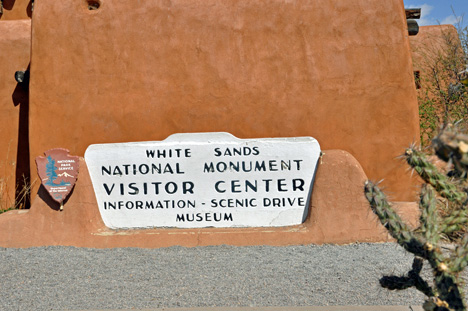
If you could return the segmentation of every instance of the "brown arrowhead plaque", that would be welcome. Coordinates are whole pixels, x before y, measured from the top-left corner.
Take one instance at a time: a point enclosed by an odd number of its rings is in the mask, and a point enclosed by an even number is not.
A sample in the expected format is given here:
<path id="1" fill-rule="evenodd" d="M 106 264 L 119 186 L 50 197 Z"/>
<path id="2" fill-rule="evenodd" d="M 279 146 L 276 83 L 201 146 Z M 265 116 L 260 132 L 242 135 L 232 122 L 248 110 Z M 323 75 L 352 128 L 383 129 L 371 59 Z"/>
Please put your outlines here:
<path id="1" fill-rule="evenodd" d="M 60 209 L 63 210 L 63 202 L 73 188 L 78 176 L 79 166 L 79 156 L 69 156 L 69 150 L 60 148 L 52 149 L 45 152 L 45 156 L 40 156 L 36 158 L 37 170 L 42 184 L 54 200 L 60 203 Z"/>

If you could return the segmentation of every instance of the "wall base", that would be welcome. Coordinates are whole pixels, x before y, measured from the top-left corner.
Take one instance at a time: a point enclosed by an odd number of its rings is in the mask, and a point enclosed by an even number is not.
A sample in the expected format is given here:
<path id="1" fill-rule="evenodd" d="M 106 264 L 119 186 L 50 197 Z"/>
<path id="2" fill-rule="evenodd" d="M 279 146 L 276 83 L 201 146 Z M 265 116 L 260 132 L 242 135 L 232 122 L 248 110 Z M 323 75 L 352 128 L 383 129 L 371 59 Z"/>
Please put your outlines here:
<path id="1" fill-rule="evenodd" d="M 155 248 L 178 245 L 188 247 L 225 244 L 238 246 L 257 245 L 288 245 L 332 243 L 343 244 L 358 242 L 384 242 L 392 240 L 370 209 L 363 192 L 363 185 L 367 178 L 360 165 L 353 156 L 343 150 L 328 150 L 320 160 L 313 190 L 308 218 L 303 224 L 289 227 L 247 228 L 162 229 L 114 230 L 108 229 L 102 221 L 85 161 L 81 158 L 80 175 L 73 191 L 64 205 L 64 211 L 60 212 L 58 204 L 50 198 L 45 189 L 41 187 L 30 210 L 21 210 L 11 211 L 0 215 L 0 247 L 28 247 L 54 245 L 101 248 L 128 247 Z M 419 217 L 417 203 L 401 202 L 393 205 L 407 222 L 416 227 Z"/>

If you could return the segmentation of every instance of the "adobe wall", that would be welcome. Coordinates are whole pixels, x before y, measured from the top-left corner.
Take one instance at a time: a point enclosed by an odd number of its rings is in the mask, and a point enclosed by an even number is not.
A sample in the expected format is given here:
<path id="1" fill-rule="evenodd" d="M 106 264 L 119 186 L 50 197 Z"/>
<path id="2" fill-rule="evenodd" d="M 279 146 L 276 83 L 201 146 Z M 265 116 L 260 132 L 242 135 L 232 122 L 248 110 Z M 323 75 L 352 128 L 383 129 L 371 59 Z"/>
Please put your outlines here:
<path id="1" fill-rule="evenodd" d="M 23 173 L 29 175 L 28 166 L 29 157 L 28 136 L 28 94 L 27 87 L 20 86 L 15 80 L 15 72 L 19 70 L 25 70 L 28 66 L 30 58 L 30 42 L 31 24 L 30 20 L 5 21 L 0 18 L 0 45 L 1 49 L 0 58 L 0 209 L 8 208 L 15 202 L 15 181 L 18 177 L 21 181 Z M 24 163 L 19 165 L 16 163 Z"/>
<path id="2" fill-rule="evenodd" d="M 46 150 L 57 147 L 68 148 L 72 154 L 82 156 L 88 145 L 96 143 L 161 140 L 174 133 L 225 131 L 241 138 L 267 137 L 312 136 L 319 141 L 323 149 L 345 149 L 355 156 L 371 179 L 385 179 L 385 184 L 396 200 L 412 200 L 414 189 L 405 165 L 394 159 L 412 142 L 419 139 L 418 111 L 404 10 L 403 0 L 313 0 L 299 1 L 207 0 L 115 1 L 102 0 L 99 10 L 88 10 L 86 1 L 62 0 L 40 0 L 35 5 L 33 19 L 30 118 L 31 161 Z"/>
<path id="3" fill-rule="evenodd" d="M 430 26 L 422 26 L 419 28 L 419 32 L 417 36 L 410 36 L 411 55 L 412 55 L 414 70 L 419 70 L 423 76 L 430 70 L 427 65 L 434 65 L 432 59 L 436 59 L 439 53 L 443 53 L 445 54 L 448 48 L 450 42 L 460 45 L 457 29 L 452 25 L 434 25 Z"/>

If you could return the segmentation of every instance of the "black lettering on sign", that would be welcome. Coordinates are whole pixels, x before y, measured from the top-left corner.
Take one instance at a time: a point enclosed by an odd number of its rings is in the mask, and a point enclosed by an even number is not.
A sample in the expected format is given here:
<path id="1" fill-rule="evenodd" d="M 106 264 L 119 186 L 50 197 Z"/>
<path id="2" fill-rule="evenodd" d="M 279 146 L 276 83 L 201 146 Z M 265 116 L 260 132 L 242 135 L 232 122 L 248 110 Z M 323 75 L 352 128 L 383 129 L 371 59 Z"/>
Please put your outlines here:
<path id="1" fill-rule="evenodd" d="M 233 217 L 231 213 L 214 213 L 207 212 L 203 213 L 193 213 L 177 214 L 176 217 L 176 222 L 200 222 L 204 221 L 209 222 L 233 221 Z"/>
<path id="2" fill-rule="evenodd" d="M 120 191 L 120 195 L 135 195 L 139 194 L 141 189 L 146 196 L 148 193 L 148 184 L 156 196 L 161 193 L 170 194 L 194 194 L 194 183 L 190 181 L 184 181 L 180 182 L 168 182 L 164 183 L 160 182 L 156 182 L 146 183 L 148 182 L 139 183 L 135 182 L 127 184 L 121 183 L 117 185 Z M 116 185 L 115 183 L 111 184 L 103 183 L 104 189 L 107 195 L 111 195 Z"/>
<path id="3" fill-rule="evenodd" d="M 210 164 L 206 163 L 204 165 L 204 169 L 203 171 L 204 173 L 209 172 L 214 172 L 214 164 L 211 162 Z"/>
<path id="4" fill-rule="evenodd" d="M 109 195 L 112 193 L 112 192 L 115 185 L 116 184 L 112 184 L 112 188 L 111 186 L 110 190 L 108 186 L 105 182 L 103 185 L 108 196 Z"/>
<path id="5" fill-rule="evenodd" d="M 219 148 L 214 148 L 214 154 L 216 157 L 225 156 L 244 156 L 255 155 L 253 156 L 259 155 L 259 147 L 251 147 L 245 146 L 243 147 L 235 147 Z"/>
<path id="6" fill-rule="evenodd" d="M 152 163 L 151 165 L 145 164 L 125 164 L 118 166 L 101 166 L 101 174 L 111 176 L 136 175 L 146 175 L 150 173 L 153 175 L 158 174 L 186 174 L 182 170 L 179 163 L 172 164 L 168 163 Z"/>
<path id="7" fill-rule="evenodd" d="M 219 193 L 224 193 L 227 191 L 220 188 L 221 186 L 222 188 L 221 184 L 226 182 L 223 181 L 219 181 L 215 183 L 215 190 Z"/>
<path id="8" fill-rule="evenodd" d="M 181 149 L 175 148 L 177 149 L 166 149 L 150 150 L 146 150 L 146 154 L 147 158 L 158 158 L 170 158 L 191 157 L 191 148 Z"/>
<path id="9" fill-rule="evenodd" d="M 257 207 L 256 199 L 255 198 L 251 198 L 251 199 L 214 199 L 211 200 L 211 207 L 216 208 L 216 207 L 225 208 L 236 208 L 243 207 L 241 208 L 248 207 Z"/>
<path id="10" fill-rule="evenodd" d="M 225 162 L 221 161 L 219 162 L 205 162 L 203 168 L 203 173 L 213 173 L 217 172 L 222 173 L 227 172 L 231 173 L 238 172 L 263 172 L 270 171 L 274 172 L 279 171 L 287 171 L 300 170 L 301 167 L 300 164 L 303 160 L 270 160 L 268 161 L 231 161 Z"/>
<path id="11" fill-rule="evenodd" d="M 171 200 L 149 201 L 140 201 L 117 201 L 113 202 L 107 201 L 104 202 L 104 210 L 112 209 L 116 210 L 124 207 L 130 210 L 133 209 L 137 210 L 140 209 L 176 209 L 176 208 L 180 209 L 195 208 L 196 204 L 196 200 Z"/>
<path id="12" fill-rule="evenodd" d="M 128 189 L 129 188 L 134 191 L 129 191 L 128 194 L 131 195 L 135 195 L 139 193 L 139 189 L 135 186 L 137 184 L 133 183 L 131 183 L 128 185 Z"/>
<path id="13" fill-rule="evenodd" d="M 276 207 L 280 208 L 285 207 L 291 207 L 296 205 L 301 206 L 305 206 L 305 201 L 303 197 L 297 197 L 293 198 L 287 197 L 289 198 L 264 198 L 263 201 L 263 206 L 266 207 Z"/>
<path id="14" fill-rule="evenodd" d="M 231 193 L 252 192 L 258 192 L 259 190 L 263 190 L 266 192 L 272 192 L 276 191 L 280 192 L 299 191 L 304 191 L 305 180 L 301 179 L 294 179 L 290 180 L 284 179 L 279 179 L 275 180 L 271 179 L 264 179 L 260 180 L 243 180 L 217 181 L 214 186 L 215 190 L 219 193 L 224 193 L 229 190 Z"/>

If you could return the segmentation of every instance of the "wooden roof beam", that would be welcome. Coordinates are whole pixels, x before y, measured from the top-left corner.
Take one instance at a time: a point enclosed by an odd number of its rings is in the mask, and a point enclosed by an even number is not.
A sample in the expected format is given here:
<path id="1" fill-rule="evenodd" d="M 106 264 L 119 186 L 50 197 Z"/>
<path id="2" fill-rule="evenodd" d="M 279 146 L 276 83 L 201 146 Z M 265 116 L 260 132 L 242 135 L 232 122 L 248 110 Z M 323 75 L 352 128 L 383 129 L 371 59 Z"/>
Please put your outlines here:
<path id="1" fill-rule="evenodd" d="M 410 9 L 405 9 L 406 17 L 406 19 L 420 19 L 421 15 L 421 8 L 408 8 Z"/>

